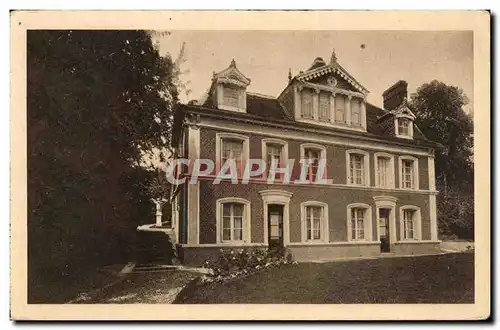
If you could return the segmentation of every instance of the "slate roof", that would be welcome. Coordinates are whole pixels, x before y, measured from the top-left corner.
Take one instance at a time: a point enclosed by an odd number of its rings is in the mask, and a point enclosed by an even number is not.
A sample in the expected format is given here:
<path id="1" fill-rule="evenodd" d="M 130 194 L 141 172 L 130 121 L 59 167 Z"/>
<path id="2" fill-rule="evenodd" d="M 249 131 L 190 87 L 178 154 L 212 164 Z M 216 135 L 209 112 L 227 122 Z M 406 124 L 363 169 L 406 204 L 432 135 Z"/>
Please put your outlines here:
<path id="1" fill-rule="evenodd" d="M 240 113 L 218 109 L 215 106 L 211 98 L 209 98 L 201 105 L 187 105 L 188 110 L 193 110 L 197 113 L 224 118 L 229 118 L 251 120 L 288 125 L 303 128 L 313 128 L 319 131 L 324 131 L 333 132 L 377 138 L 404 144 L 410 144 L 423 145 L 436 147 L 439 145 L 427 139 L 415 125 L 413 140 L 403 140 L 394 136 L 390 130 L 384 128 L 379 119 L 389 112 L 369 103 L 366 104 L 367 128 L 367 132 L 356 132 L 343 129 L 326 127 L 320 124 L 313 124 L 298 122 L 291 118 L 281 103 L 275 98 L 252 93 L 247 93 L 247 113 Z"/>
<path id="2" fill-rule="evenodd" d="M 270 97 L 266 96 L 262 96 L 255 94 L 251 93 L 247 93 L 247 113 L 250 114 L 261 117 L 282 120 L 290 119 L 286 111 L 279 101 L 275 98 Z M 215 109 L 216 108 L 211 98 L 208 98 L 202 106 Z"/>

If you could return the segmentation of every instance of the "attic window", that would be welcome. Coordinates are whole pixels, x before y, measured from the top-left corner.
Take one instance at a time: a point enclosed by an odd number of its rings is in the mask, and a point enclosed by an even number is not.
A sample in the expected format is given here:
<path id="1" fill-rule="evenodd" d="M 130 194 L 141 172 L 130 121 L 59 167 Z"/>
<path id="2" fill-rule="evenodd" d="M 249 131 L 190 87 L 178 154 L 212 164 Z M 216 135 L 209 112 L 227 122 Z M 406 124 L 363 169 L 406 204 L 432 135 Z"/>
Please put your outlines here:
<path id="1" fill-rule="evenodd" d="M 411 119 L 404 117 L 396 117 L 395 121 L 396 135 L 397 137 L 411 139 L 413 138 L 413 123 Z"/>
<path id="2" fill-rule="evenodd" d="M 231 106 L 234 107 L 239 107 L 240 91 L 239 89 L 232 86 L 224 86 L 224 101 L 225 105 Z"/>

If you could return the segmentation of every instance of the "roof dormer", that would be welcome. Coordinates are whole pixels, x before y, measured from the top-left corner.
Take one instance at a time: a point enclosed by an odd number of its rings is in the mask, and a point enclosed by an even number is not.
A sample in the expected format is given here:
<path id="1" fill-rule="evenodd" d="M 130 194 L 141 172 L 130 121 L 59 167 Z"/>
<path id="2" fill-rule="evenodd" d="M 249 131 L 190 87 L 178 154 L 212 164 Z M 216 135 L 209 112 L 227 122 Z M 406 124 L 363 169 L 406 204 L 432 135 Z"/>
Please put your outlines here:
<path id="1" fill-rule="evenodd" d="M 400 138 L 413 139 L 413 133 L 414 121 L 416 117 L 412 112 L 408 106 L 407 99 L 408 98 L 404 98 L 402 103 L 397 109 L 390 111 L 394 116 L 395 136 Z"/>
<path id="2" fill-rule="evenodd" d="M 229 67 L 219 73 L 213 75 L 212 82 L 212 87 L 211 89 L 214 102 L 217 108 L 225 110 L 240 112 L 246 112 L 246 88 L 250 83 L 250 79 L 245 76 L 242 72 L 238 70 L 234 58 L 229 66 Z"/>
<path id="3" fill-rule="evenodd" d="M 369 91 L 353 78 L 338 62 L 336 53 L 333 49 L 329 63 L 319 56 L 315 58 L 307 71 L 301 72 L 293 78 L 289 75 L 289 84 L 279 98 L 282 103 L 288 105 L 288 111 L 294 115 L 296 121 L 350 130 L 363 131 L 367 130 L 366 109 L 366 97 Z M 287 100 L 288 95 L 293 95 L 293 99 Z"/>

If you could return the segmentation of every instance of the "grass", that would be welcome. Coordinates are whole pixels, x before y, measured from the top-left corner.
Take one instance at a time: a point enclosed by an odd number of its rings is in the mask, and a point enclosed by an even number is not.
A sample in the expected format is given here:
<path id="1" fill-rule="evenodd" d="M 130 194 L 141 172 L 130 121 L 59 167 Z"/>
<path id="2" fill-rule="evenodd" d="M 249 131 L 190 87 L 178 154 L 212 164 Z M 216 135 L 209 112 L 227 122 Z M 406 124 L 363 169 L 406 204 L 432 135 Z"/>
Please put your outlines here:
<path id="1" fill-rule="evenodd" d="M 349 304 L 354 303 L 474 303 L 474 253 L 462 253 L 432 256 L 389 258 L 323 263 L 304 263 L 296 265 L 287 265 L 266 270 L 249 277 L 225 283 L 215 283 L 203 285 L 188 285 L 178 296 L 174 303 L 186 303 L 190 304 L 203 303 L 215 304 L 220 303 L 327 303 Z"/>

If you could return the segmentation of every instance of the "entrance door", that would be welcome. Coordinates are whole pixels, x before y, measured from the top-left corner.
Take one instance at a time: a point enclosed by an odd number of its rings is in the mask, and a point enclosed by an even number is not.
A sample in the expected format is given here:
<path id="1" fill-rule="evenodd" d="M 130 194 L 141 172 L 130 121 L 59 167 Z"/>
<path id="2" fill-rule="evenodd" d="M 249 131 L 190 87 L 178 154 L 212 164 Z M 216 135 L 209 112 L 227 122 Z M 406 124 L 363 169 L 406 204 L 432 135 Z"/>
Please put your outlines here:
<path id="1" fill-rule="evenodd" d="M 379 209 L 379 229 L 381 245 L 381 252 L 390 252 L 389 227 L 389 215 L 391 210 L 389 209 L 385 209 L 381 208 L 383 209 Z"/>
<path id="2" fill-rule="evenodd" d="M 271 248 L 279 246 L 283 246 L 283 205 L 278 205 L 272 204 L 268 206 L 268 237 L 269 247 Z"/>

